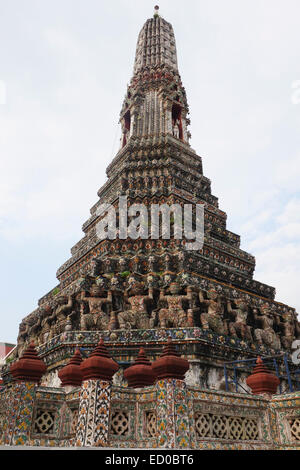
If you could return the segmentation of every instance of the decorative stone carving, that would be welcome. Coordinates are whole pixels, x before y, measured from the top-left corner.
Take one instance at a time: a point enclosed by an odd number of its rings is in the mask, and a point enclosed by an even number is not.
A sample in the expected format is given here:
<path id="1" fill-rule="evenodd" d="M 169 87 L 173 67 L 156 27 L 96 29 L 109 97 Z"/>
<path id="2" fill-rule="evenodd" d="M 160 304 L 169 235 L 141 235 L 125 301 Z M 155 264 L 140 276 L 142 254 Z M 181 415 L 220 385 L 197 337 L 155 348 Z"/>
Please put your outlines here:
<path id="1" fill-rule="evenodd" d="M 118 314 L 119 325 L 121 329 L 132 329 L 137 328 L 145 329 L 149 328 L 150 324 L 150 317 L 148 311 L 148 306 L 153 300 L 153 288 L 148 288 L 148 295 L 143 295 L 144 289 L 144 285 L 138 282 L 134 282 L 129 288 L 129 290 L 126 290 L 124 294 L 124 299 L 125 305 L 127 304 L 129 308 Z"/>
<path id="2" fill-rule="evenodd" d="M 290 429 L 291 435 L 293 440 L 298 441 L 300 441 L 300 418 L 294 418 L 289 420 Z"/>
<path id="3" fill-rule="evenodd" d="M 181 287 L 177 282 L 171 282 L 169 289 L 171 295 L 165 295 L 165 288 L 161 289 L 160 294 L 160 301 L 166 301 L 168 305 L 168 308 L 161 308 L 159 311 L 159 324 L 161 328 L 174 327 L 180 327 L 193 326 L 190 316 L 188 322 L 188 316 L 185 307 L 184 303 L 192 300 L 192 289 L 188 286 L 186 295 L 180 295 Z"/>
<path id="4" fill-rule="evenodd" d="M 58 335 L 64 332 L 66 325 L 68 317 L 68 313 L 69 313 L 73 305 L 73 300 L 72 296 L 61 296 L 56 299 L 54 306 L 54 312 L 49 316 L 48 320 L 50 323 L 53 319 L 54 326 L 53 327 L 53 335 Z"/>
<path id="5" fill-rule="evenodd" d="M 127 412 L 118 410 L 113 412 L 111 419 L 111 432 L 113 435 L 120 436 L 125 436 L 128 434 L 129 430 L 129 416 Z"/>
<path id="6" fill-rule="evenodd" d="M 281 343 L 284 348 L 287 349 L 291 349 L 292 344 L 296 337 L 295 335 L 296 333 L 296 325 L 297 321 L 296 321 L 292 312 L 288 311 L 287 313 L 283 315 L 283 321 L 282 323 L 277 315 L 275 318 L 276 322 L 282 333 L 281 339 Z"/>
<path id="7" fill-rule="evenodd" d="M 243 298 L 239 298 L 233 301 L 237 308 L 233 309 L 232 305 L 230 300 L 228 300 L 227 305 L 227 310 L 230 315 L 234 317 L 235 322 L 229 322 L 229 331 L 231 335 L 235 337 L 239 337 L 243 339 L 248 339 L 251 343 L 253 340 L 251 332 L 251 327 L 247 323 L 248 316 L 249 312 L 249 308 L 247 302 Z"/>
<path id="8" fill-rule="evenodd" d="M 219 334 L 228 334 L 228 328 L 226 323 L 224 319 L 224 308 L 220 297 L 215 289 L 210 289 L 207 293 L 207 299 L 204 299 L 203 291 L 199 290 L 199 299 L 200 303 L 207 306 L 207 313 L 201 313 L 200 317 L 203 330 L 204 329 L 210 329 L 214 331 Z"/>
<path id="9" fill-rule="evenodd" d="M 24 350 L 25 347 L 29 338 L 29 333 L 31 328 L 34 323 L 36 317 L 32 316 L 30 318 L 30 316 L 24 319 L 23 319 L 19 327 L 19 332 L 17 340 L 18 345 L 17 348 L 17 356 L 20 357 L 20 356 Z"/>
<path id="10" fill-rule="evenodd" d="M 194 417 L 196 434 L 198 438 L 228 439 L 240 441 L 246 440 L 247 441 L 251 440 L 254 441 L 259 439 L 258 420 L 253 419 L 246 417 L 244 417 L 208 414 L 209 413 L 196 412 Z"/>
<path id="11" fill-rule="evenodd" d="M 81 302 L 86 302 L 89 307 L 89 311 L 85 313 L 83 304 L 81 305 L 80 318 L 81 330 L 106 330 L 111 329 L 110 318 L 111 320 L 110 312 L 104 311 L 103 306 L 107 305 L 111 311 L 112 301 L 112 292 L 108 290 L 107 296 L 101 286 L 94 284 L 90 290 L 90 297 L 86 297 L 85 292 L 82 292 L 81 297 Z"/>
<path id="12" fill-rule="evenodd" d="M 51 339 L 52 336 L 51 331 L 51 323 L 55 320 L 51 317 L 52 311 L 52 310 L 50 306 L 46 306 L 42 313 L 40 329 L 38 341 L 39 344 L 42 344 L 46 342 Z"/>
<path id="13" fill-rule="evenodd" d="M 256 328 L 254 332 L 255 337 L 259 344 L 268 346 L 275 350 L 279 350 L 281 345 L 280 340 L 274 330 L 274 326 L 275 320 L 274 315 L 270 308 L 268 303 L 264 303 L 260 308 L 261 315 L 258 314 L 258 309 L 253 309 L 254 317 L 257 323 L 261 325 L 262 328 Z"/>

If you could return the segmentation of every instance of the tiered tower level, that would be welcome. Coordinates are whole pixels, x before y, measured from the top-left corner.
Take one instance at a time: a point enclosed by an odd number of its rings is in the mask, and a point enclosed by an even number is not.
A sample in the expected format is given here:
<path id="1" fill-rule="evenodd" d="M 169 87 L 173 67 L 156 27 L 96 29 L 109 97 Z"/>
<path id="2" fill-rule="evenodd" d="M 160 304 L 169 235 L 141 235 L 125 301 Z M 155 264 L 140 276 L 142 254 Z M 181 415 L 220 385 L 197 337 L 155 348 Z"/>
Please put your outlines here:
<path id="1" fill-rule="evenodd" d="M 202 160 L 189 145 L 189 110 L 186 93 L 179 74 L 175 39 L 172 25 L 158 15 L 157 10 L 154 17 L 147 20 L 138 37 L 133 76 L 127 89 L 120 116 L 122 134 L 119 151 L 107 169 L 107 182 L 98 192 L 99 199 L 90 211 L 90 217 L 83 225 L 84 236 L 71 250 L 71 258 L 57 270 L 59 284 L 39 301 L 39 308 L 22 321 L 18 340 L 18 355 L 32 339 L 40 346 L 40 353 L 47 362 L 52 380 L 56 371 L 74 351 L 76 344 L 91 349 L 103 335 L 115 358 L 126 366 L 136 354 L 141 343 L 147 343 L 154 358 L 158 343 L 170 336 L 177 340 L 179 349 L 194 363 L 189 381 L 220 386 L 222 373 L 217 372 L 223 361 L 289 350 L 293 341 L 300 333 L 295 310 L 275 301 L 275 289 L 253 279 L 256 258 L 240 248 L 240 237 L 226 228 L 227 214 L 219 208 L 218 199 L 211 192 L 211 182 L 203 173 Z M 119 196 L 127 196 L 128 204 L 143 203 L 148 207 L 152 204 L 200 204 L 204 205 L 205 235 L 203 249 L 190 252 L 184 248 L 185 240 L 120 239 L 100 241 L 97 235 L 97 224 L 101 218 L 98 209 L 101 204 L 108 203 L 118 208 Z"/>

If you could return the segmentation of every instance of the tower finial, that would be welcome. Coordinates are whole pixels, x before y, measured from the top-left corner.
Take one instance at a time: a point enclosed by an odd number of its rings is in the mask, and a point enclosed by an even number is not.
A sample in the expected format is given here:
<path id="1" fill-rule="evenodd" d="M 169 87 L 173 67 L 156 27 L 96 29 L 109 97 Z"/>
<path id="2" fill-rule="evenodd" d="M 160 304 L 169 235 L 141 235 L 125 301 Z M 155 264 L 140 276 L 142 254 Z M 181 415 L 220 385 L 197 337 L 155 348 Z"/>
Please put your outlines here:
<path id="1" fill-rule="evenodd" d="M 159 16 L 159 12 L 158 14 L 159 10 L 159 6 L 157 4 L 154 8 L 154 15 L 155 17 Z"/>

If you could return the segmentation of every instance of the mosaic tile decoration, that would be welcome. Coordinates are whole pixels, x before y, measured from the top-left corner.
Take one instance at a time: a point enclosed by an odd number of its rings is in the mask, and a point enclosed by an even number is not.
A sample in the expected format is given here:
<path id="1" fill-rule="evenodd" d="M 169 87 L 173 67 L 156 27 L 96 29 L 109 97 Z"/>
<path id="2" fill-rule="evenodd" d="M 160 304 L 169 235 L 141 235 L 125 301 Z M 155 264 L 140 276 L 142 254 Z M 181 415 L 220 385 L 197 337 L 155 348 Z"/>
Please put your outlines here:
<path id="1" fill-rule="evenodd" d="M 110 404 L 111 384 L 103 381 L 89 380 L 83 382 L 80 400 L 78 422 L 76 440 L 76 445 L 89 447 L 94 446 L 107 446 L 108 434 L 108 427 Z"/>
<path id="2" fill-rule="evenodd" d="M 157 417 L 158 439 L 158 447 L 171 449 L 178 448 L 189 448 L 189 415 L 188 410 L 186 385 L 183 381 L 174 379 L 159 380 L 156 385 L 157 391 Z"/>
<path id="3" fill-rule="evenodd" d="M 0 398 L 0 415 L 2 426 L 0 430 L 0 443 L 6 445 L 29 445 L 54 447 L 93 446 L 121 448 L 204 449 L 240 450 L 269 449 L 300 449 L 299 439 L 300 431 L 300 392 L 274 397 L 270 399 L 260 396 L 205 390 L 195 387 L 187 387 L 183 381 L 172 379 L 160 380 L 155 386 L 139 390 L 118 386 L 113 386 L 107 382 L 97 381 L 84 381 L 82 387 L 66 394 L 63 389 L 40 387 L 30 383 L 17 383 L 1 391 Z"/>

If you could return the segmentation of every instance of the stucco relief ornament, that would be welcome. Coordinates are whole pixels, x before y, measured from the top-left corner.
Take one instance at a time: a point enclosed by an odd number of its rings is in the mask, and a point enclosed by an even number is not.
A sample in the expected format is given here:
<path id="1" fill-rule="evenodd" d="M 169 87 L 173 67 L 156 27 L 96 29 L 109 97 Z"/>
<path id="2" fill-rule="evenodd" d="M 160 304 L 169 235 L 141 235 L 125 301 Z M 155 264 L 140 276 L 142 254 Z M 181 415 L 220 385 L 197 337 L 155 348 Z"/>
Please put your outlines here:
<path id="1" fill-rule="evenodd" d="M 144 295 L 144 288 L 143 284 L 139 282 L 135 282 L 130 288 L 125 291 L 124 295 L 125 305 L 127 304 L 128 308 L 118 314 L 118 318 L 119 324 L 121 329 L 146 329 L 150 327 L 150 320 L 148 311 L 148 307 L 153 300 L 153 289 L 151 288 L 148 289 L 148 295 Z"/>
<path id="2" fill-rule="evenodd" d="M 119 260 L 119 263 L 120 269 L 122 272 L 125 271 L 127 264 L 127 263 L 126 259 L 121 257 Z"/>
<path id="3" fill-rule="evenodd" d="M 173 278 L 172 275 L 168 274 L 165 274 L 163 277 L 163 285 L 164 287 L 168 287 L 171 283 Z"/>
<path id="4" fill-rule="evenodd" d="M 291 349 L 292 344 L 293 342 L 296 338 L 295 333 L 296 335 L 296 320 L 294 316 L 292 311 L 288 311 L 282 315 L 283 317 L 283 322 L 281 322 L 279 317 L 277 316 L 275 317 L 276 321 L 277 324 L 280 329 L 282 334 L 281 339 L 282 346 L 286 349 Z"/>
<path id="5" fill-rule="evenodd" d="M 181 287 L 177 282 L 171 282 L 169 289 L 171 295 L 166 295 L 164 289 L 161 289 L 160 296 L 160 301 L 166 301 L 168 305 L 168 308 L 161 308 L 159 312 L 159 324 L 161 328 L 174 327 L 183 327 L 192 326 L 194 325 L 189 325 L 187 313 L 185 309 L 187 304 L 189 308 L 189 303 L 192 299 L 192 289 L 188 286 L 186 295 L 180 295 Z"/>
<path id="6" fill-rule="evenodd" d="M 207 313 L 201 313 L 200 316 L 202 328 L 206 330 L 210 329 L 214 331 L 219 334 L 227 334 L 228 330 L 227 325 L 223 318 L 224 312 L 224 308 L 221 301 L 220 297 L 215 289 L 210 289 L 207 293 L 207 300 L 205 299 L 201 290 L 199 292 L 199 300 L 201 304 L 205 304 L 207 307 Z"/>
<path id="7" fill-rule="evenodd" d="M 239 298 L 234 301 L 236 308 L 232 308 L 231 300 L 228 300 L 227 305 L 227 310 L 229 314 L 236 320 L 229 323 L 229 331 L 231 335 L 235 337 L 239 337 L 242 339 L 246 339 L 252 342 L 253 340 L 251 332 L 251 327 L 247 323 L 248 316 L 249 312 L 248 304 L 246 302 L 243 298 Z"/>
<path id="8" fill-rule="evenodd" d="M 203 279 L 200 283 L 200 289 L 204 290 L 208 290 L 209 285 L 208 281 L 204 280 Z"/>
<path id="9" fill-rule="evenodd" d="M 81 303 L 86 302 L 89 307 L 89 311 L 85 314 L 83 307 L 81 310 L 81 329 L 86 331 L 89 330 L 105 330 L 109 329 L 110 317 L 109 311 L 112 304 L 112 292 L 108 290 L 107 297 L 105 292 L 101 286 L 94 284 L 90 290 L 90 297 L 86 297 L 85 292 L 82 292 L 81 297 Z M 107 305 L 107 309 L 105 312 L 102 306 Z"/>
<path id="10" fill-rule="evenodd" d="M 151 274 L 150 273 L 147 277 L 147 284 L 149 287 L 153 287 L 155 284 L 155 277 Z"/>
<path id="11" fill-rule="evenodd" d="M 76 280 L 76 285 L 77 285 L 79 289 L 89 289 L 90 285 L 90 281 L 88 277 L 89 276 L 86 276 L 85 272 L 81 269 L 79 273 L 79 277 L 77 281 Z"/>
<path id="12" fill-rule="evenodd" d="M 223 292 L 223 290 L 222 286 L 218 285 L 217 284 L 216 289 L 217 292 L 220 296 Z"/>
<path id="13" fill-rule="evenodd" d="M 97 276 L 95 280 L 95 284 L 101 288 L 104 289 L 107 287 L 107 280 L 102 276 Z"/>
<path id="14" fill-rule="evenodd" d="M 261 313 L 259 316 L 257 308 L 253 309 L 253 314 L 256 321 L 262 328 L 256 328 L 254 332 L 255 337 L 259 345 L 265 345 L 275 350 L 280 349 L 281 345 L 280 340 L 274 330 L 275 317 L 268 303 L 263 303 L 260 308 Z"/>
<path id="15" fill-rule="evenodd" d="M 39 336 L 39 341 L 37 343 L 42 344 L 46 342 L 51 339 L 51 324 L 53 320 L 49 320 L 51 316 L 52 310 L 49 304 L 44 309 L 41 320 L 41 328 Z"/>
<path id="16" fill-rule="evenodd" d="M 178 276 L 178 282 L 180 285 L 187 286 L 191 284 L 191 278 L 189 274 L 187 273 L 183 273 Z"/>
<path id="17" fill-rule="evenodd" d="M 120 286 L 120 282 L 117 276 L 114 275 L 111 279 L 110 282 L 112 290 L 114 290 L 118 288 Z"/>
<path id="18" fill-rule="evenodd" d="M 29 316 L 22 320 L 22 321 L 19 327 L 19 332 L 17 340 L 18 345 L 17 348 L 17 356 L 20 357 L 20 356 L 24 350 L 25 346 L 26 346 L 29 339 L 31 326 L 32 327 L 33 326 L 37 318 L 36 314 Z"/>
<path id="19" fill-rule="evenodd" d="M 139 282 L 137 278 L 133 275 L 130 275 L 127 281 L 128 285 L 128 289 L 129 289 L 134 285 Z"/>
<path id="20" fill-rule="evenodd" d="M 51 338 L 56 335 L 58 335 L 64 332 L 68 316 L 73 306 L 74 301 L 73 300 L 73 296 L 69 296 L 61 295 L 55 300 L 54 305 L 53 313 L 48 318 L 49 323 L 51 324 L 53 323 L 50 334 Z"/>
<path id="21" fill-rule="evenodd" d="M 234 289 L 232 293 L 232 295 L 236 300 L 239 296 L 239 293 Z"/>

